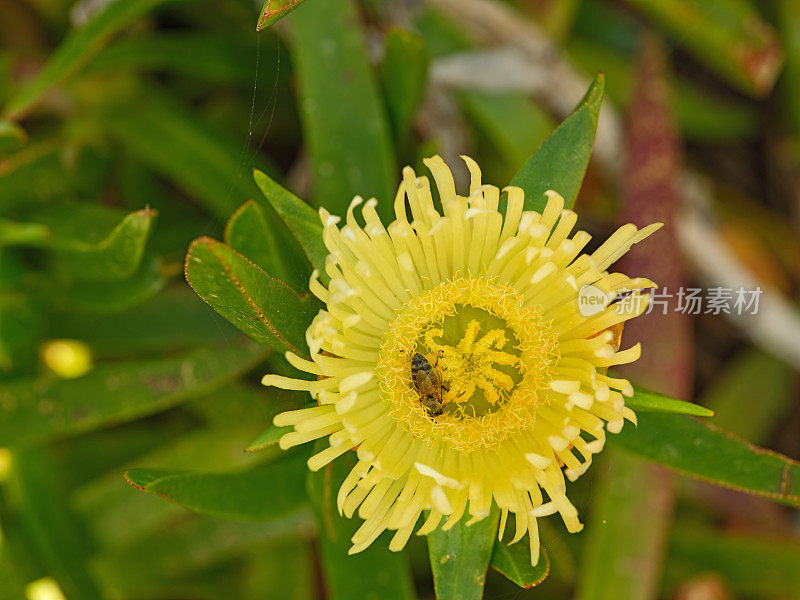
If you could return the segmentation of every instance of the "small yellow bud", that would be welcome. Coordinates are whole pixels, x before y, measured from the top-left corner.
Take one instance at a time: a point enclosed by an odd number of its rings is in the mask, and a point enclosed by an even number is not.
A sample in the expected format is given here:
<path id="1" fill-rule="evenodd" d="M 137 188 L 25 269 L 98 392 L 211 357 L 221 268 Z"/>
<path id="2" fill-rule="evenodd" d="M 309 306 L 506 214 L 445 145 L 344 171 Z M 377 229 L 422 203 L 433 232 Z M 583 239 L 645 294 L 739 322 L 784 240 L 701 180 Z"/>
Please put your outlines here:
<path id="1" fill-rule="evenodd" d="M 65 600 L 65 597 L 60 587 L 54 579 L 47 577 L 32 582 L 25 587 L 25 596 L 27 600 Z"/>
<path id="2" fill-rule="evenodd" d="M 81 377 L 90 371 L 92 367 L 91 351 L 87 343 L 77 340 L 65 340 L 52 340 L 43 344 L 41 348 L 41 357 L 46 367 L 60 377 L 66 379 Z"/>

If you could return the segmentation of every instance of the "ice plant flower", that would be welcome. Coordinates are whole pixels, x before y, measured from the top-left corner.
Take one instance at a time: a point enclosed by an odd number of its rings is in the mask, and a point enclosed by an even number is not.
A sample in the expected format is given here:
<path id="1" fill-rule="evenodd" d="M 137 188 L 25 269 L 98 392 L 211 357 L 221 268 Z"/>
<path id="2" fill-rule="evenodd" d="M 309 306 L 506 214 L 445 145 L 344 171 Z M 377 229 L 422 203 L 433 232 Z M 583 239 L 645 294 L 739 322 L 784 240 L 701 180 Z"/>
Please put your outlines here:
<path id="1" fill-rule="evenodd" d="M 294 427 L 279 440 L 283 449 L 328 436 L 328 447 L 308 460 L 309 469 L 317 470 L 348 451 L 356 450 L 358 461 L 337 492 L 338 510 L 349 518 L 356 514 L 364 521 L 352 538 L 351 554 L 365 549 L 385 530 L 395 531 L 389 549 L 401 550 L 426 510 L 418 535 L 449 528 L 468 515 L 468 525 L 487 516 L 494 502 L 500 510 L 500 540 L 510 512 L 514 517 L 516 543 L 528 532 L 532 565 L 539 560 L 537 518 L 558 512 L 571 533 L 583 528 L 566 494 L 565 481 L 579 478 L 605 443 L 605 432 L 619 433 L 625 419 L 636 421 L 623 399 L 634 392 L 628 381 L 606 375 L 607 367 L 637 360 L 640 345 L 619 351 L 608 329 L 643 312 L 653 281 L 605 271 L 625 252 L 660 226 L 623 225 L 592 254 L 580 254 L 591 236 L 582 230 L 570 236 L 578 218 L 558 193 L 549 190 L 544 212 L 524 211 L 524 191 L 517 187 L 505 187 L 505 211 L 501 211 L 501 189 L 481 183 L 481 172 L 473 160 L 463 157 L 471 174 L 470 194 L 458 196 L 451 172 L 439 156 L 424 161 L 434 177 L 443 212 L 436 210 L 428 179 L 405 167 L 394 205 L 396 220 L 385 227 L 376 212 L 376 200 L 353 199 L 341 229 L 339 218 L 320 208 L 327 250 L 327 287 L 313 273 L 309 288 L 325 305 L 306 332 L 312 362 L 288 352 L 286 357 L 294 367 L 312 376 L 311 380 L 265 375 L 263 384 L 309 392 L 319 405 L 276 415 L 274 425 Z M 415 353 L 423 354 L 440 377 L 441 415 L 428 410 L 412 377 L 411 362 Z M 615 301 L 588 317 L 581 313 L 578 290 L 589 285 Z"/>

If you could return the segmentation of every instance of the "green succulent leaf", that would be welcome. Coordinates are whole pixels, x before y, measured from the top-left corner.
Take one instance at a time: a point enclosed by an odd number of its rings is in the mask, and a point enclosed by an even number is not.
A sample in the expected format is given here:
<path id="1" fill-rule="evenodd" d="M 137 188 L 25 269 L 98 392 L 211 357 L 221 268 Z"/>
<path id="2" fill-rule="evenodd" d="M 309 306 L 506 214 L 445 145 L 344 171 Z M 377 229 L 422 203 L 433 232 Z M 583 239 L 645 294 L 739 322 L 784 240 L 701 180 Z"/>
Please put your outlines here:
<path id="1" fill-rule="evenodd" d="M 643 412 L 638 416 L 638 427 L 627 427 L 618 435 L 609 436 L 609 441 L 613 446 L 687 475 L 752 494 L 769 498 L 781 503 L 796 507 L 800 506 L 800 463 L 780 454 L 753 445 L 723 430 L 682 415 Z"/>
<path id="2" fill-rule="evenodd" d="M 226 519 L 250 521 L 261 521 L 277 519 L 292 514 L 306 506 L 305 474 L 305 456 L 298 454 L 283 456 L 272 462 L 256 466 L 248 470 L 230 473 L 201 473 L 163 469 L 133 469 L 126 472 L 125 477 L 130 484 L 139 490 L 162 497 L 195 512 Z"/>
<path id="3" fill-rule="evenodd" d="M 571 208 L 574 204 L 586 170 L 594 141 L 605 87 L 605 77 L 599 73 L 588 91 L 571 115 L 563 121 L 515 176 L 510 185 L 521 187 L 525 192 L 525 210 L 543 210 L 546 203 L 544 193 L 548 190 L 554 190 L 564 197 L 566 208 Z"/>
<path id="4" fill-rule="evenodd" d="M 305 331 L 318 309 L 318 301 L 308 294 L 299 294 L 285 283 L 269 275 L 260 267 L 226 245 L 207 237 L 197 239 L 190 247 L 186 259 L 186 278 L 194 290 L 216 311 L 249 336 L 280 351 L 290 350 L 296 354 L 307 355 L 305 336 Z"/>
<path id="5" fill-rule="evenodd" d="M 305 0 L 265 0 L 264 4 L 262 8 L 256 28 L 256 31 L 260 31 L 270 26 L 285 16 L 300 5 Z"/>
<path id="6" fill-rule="evenodd" d="M 104 239 L 96 243 L 88 243 L 76 238 L 57 245 L 55 249 L 62 260 L 67 263 L 72 271 L 84 279 L 103 280 L 123 280 L 133 275 L 139 267 L 147 240 L 157 212 L 148 208 L 127 215 Z"/>
<path id="7" fill-rule="evenodd" d="M 493 555 L 499 520 L 499 509 L 493 505 L 491 512 L 487 517 L 469 526 L 466 525 L 466 519 L 462 519 L 446 532 L 439 527 L 428 535 L 428 546 L 437 600 L 478 600 L 482 599 L 487 570 Z M 528 564 L 530 564 L 530 554 L 528 554 Z"/>
<path id="8" fill-rule="evenodd" d="M 254 170 L 254 178 L 256 183 L 264 196 L 285 223 L 305 253 L 308 259 L 323 279 L 327 281 L 327 275 L 325 269 L 325 262 L 328 251 L 323 242 L 323 230 L 318 213 L 299 198 L 278 184 L 262 171 Z"/>
<path id="9" fill-rule="evenodd" d="M 536 566 L 531 565 L 530 549 L 528 544 L 517 543 L 510 546 L 498 540 L 493 547 L 490 566 L 499 572 L 519 586 L 525 588 L 532 588 L 543 582 L 550 573 L 550 563 L 547 553 L 544 548 L 540 549 L 539 561 Z"/>
<path id="10" fill-rule="evenodd" d="M 391 216 L 397 172 L 388 123 L 371 70 L 366 46 L 360 29 L 352 25 L 359 20 L 353 0 L 328 0 L 305 3 L 289 18 L 291 37 L 290 47 L 297 79 L 304 132 L 314 178 L 314 197 L 316 205 L 325 207 L 333 214 L 343 217 L 354 195 L 381 200 L 378 209 L 384 218 Z"/>
<path id="11" fill-rule="evenodd" d="M 251 200 L 240 207 L 227 223 L 224 235 L 225 242 L 233 249 L 245 256 L 265 271 L 284 281 L 295 289 L 302 290 L 307 288 L 310 271 L 308 261 L 301 255 L 298 260 L 291 260 L 293 257 L 274 235 L 261 205 Z"/>
<path id="12" fill-rule="evenodd" d="M 666 395 L 636 387 L 635 389 L 634 396 L 625 400 L 625 405 L 638 412 L 657 412 L 690 415 L 704 417 L 711 417 L 715 415 L 714 411 L 700 405 L 675 399 Z"/>
<path id="13" fill-rule="evenodd" d="M 253 452 L 264 449 L 277 443 L 284 434 L 293 430 L 293 427 L 281 427 L 274 425 L 270 425 L 267 429 L 258 436 L 253 442 L 249 444 L 245 451 L 248 452 Z"/>

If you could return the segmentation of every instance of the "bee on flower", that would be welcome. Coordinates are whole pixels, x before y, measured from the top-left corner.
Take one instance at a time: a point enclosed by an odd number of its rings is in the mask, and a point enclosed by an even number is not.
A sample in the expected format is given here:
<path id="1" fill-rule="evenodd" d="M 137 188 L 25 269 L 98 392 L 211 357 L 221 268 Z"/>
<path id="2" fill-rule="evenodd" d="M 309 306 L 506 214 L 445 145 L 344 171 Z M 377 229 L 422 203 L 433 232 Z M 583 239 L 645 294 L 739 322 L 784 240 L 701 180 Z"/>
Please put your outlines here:
<path id="1" fill-rule="evenodd" d="M 337 509 L 349 519 L 357 514 L 364 522 L 352 538 L 351 554 L 364 550 L 385 530 L 395 531 L 389 549 L 401 550 L 421 520 L 418 535 L 451 527 L 464 518 L 470 524 L 486 517 L 494 504 L 501 510 L 499 537 L 503 537 L 509 514 L 514 516 L 513 544 L 528 534 L 532 565 L 539 559 L 537 518 L 558 513 L 571 533 L 582 529 L 577 511 L 566 496 L 566 480 L 577 480 L 604 446 L 606 432 L 619 433 L 625 419 L 635 423 L 636 416 L 624 403 L 634 390 L 628 381 L 606 375 L 607 367 L 633 362 L 640 356 L 640 345 L 619 351 L 611 329 L 645 311 L 652 281 L 606 271 L 629 248 L 661 227 L 624 225 L 591 254 L 581 253 L 591 238 L 584 230 L 572 233 L 578 218 L 556 191 L 548 191 L 544 211 L 525 210 L 524 190 L 483 185 L 478 164 L 464 156 L 471 178 L 468 196 L 457 195 L 451 171 L 439 156 L 424 161 L 434 178 L 442 210 L 436 209 L 428 180 L 406 166 L 394 203 L 396 220 L 386 226 L 376 214 L 376 200 L 353 199 L 341 228 L 339 218 L 320 208 L 327 255 L 325 286 L 315 271 L 309 288 L 325 305 L 306 330 L 311 362 L 289 352 L 286 360 L 315 380 L 266 375 L 263 384 L 309 392 L 319 405 L 276 415 L 274 425 L 294 427 L 279 440 L 284 449 L 328 436 L 328 447 L 308 460 L 309 468 L 316 471 L 352 449 L 359 460 L 338 490 Z M 589 317 L 579 311 L 578 292 L 590 284 L 612 298 L 623 291 L 638 301 L 636 310 L 617 311 L 613 303 Z M 431 369 L 424 382 L 430 399 L 422 398 L 412 364 L 418 354 Z"/>

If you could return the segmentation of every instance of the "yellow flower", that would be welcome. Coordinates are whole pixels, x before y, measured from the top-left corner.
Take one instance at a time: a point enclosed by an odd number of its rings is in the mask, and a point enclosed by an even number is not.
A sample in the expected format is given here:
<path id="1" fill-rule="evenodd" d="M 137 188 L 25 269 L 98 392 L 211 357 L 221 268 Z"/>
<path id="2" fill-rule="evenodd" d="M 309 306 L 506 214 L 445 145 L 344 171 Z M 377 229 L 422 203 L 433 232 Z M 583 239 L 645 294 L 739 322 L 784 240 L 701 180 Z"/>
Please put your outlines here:
<path id="1" fill-rule="evenodd" d="M 307 461 L 314 471 L 354 448 L 359 460 L 338 491 L 338 510 L 349 518 L 356 514 L 365 521 L 352 538 L 351 554 L 367 548 L 385 529 L 396 531 L 389 549 L 402 550 L 424 511 L 429 511 L 417 534 L 450 528 L 468 513 L 470 524 L 488 516 L 493 502 L 501 509 L 500 540 L 510 512 L 515 516 L 514 543 L 529 533 L 532 565 L 539 559 L 537 518 L 558 512 L 571 533 L 582 529 L 576 510 L 567 498 L 565 480 L 579 478 L 605 443 L 605 431 L 619 432 L 625 419 L 636 420 L 623 398 L 634 393 L 629 381 L 606 376 L 607 367 L 637 360 L 640 345 L 618 352 L 607 329 L 643 312 L 652 281 L 604 271 L 633 245 L 660 227 L 624 225 L 592 254 L 579 254 L 591 237 L 581 230 L 569 237 L 578 217 L 555 191 L 548 191 L 544 212 L 523 211 L 524 192 L 509 186 L 503 212 L 499 188 L 481 184 L 481 172 L 473 160 L 463 157 L 471 174 L 470 196 L 457 196 L 451 172 L 440 157 L 425 160 L 435 180 L 444 214 L 436 211 L 428 179 L 406 167 L 394 204 L 396 220 L 386 228 L 376 213 L 376 200 L 353 199 L 340 230 L 339 219 L 320 208 L 330 281 L 326 288 L 313 274 L 309 288 L 325 304 L 306 332 L 313 362 L 287 352 L 288 362 L 316 378 L 312 381 L 266 374 L 263 384 L 309 392 L 319 405 L 277 415 L 273 424 L 294 427 L 279 440 L 284 449 L 326 436 L 330 446 Z M 442 387 L 432 380 L 441 415 L 424 404 L 411 373 L 413 354 L 422 353 L 441 377 Z M 577 301 L 581 288 L 599 291 L 605 302 L 589 317 Z M 625 291 L 625 302 L 607 302 Z M 355 216 L 359 206 L 363 224 Z"/>

